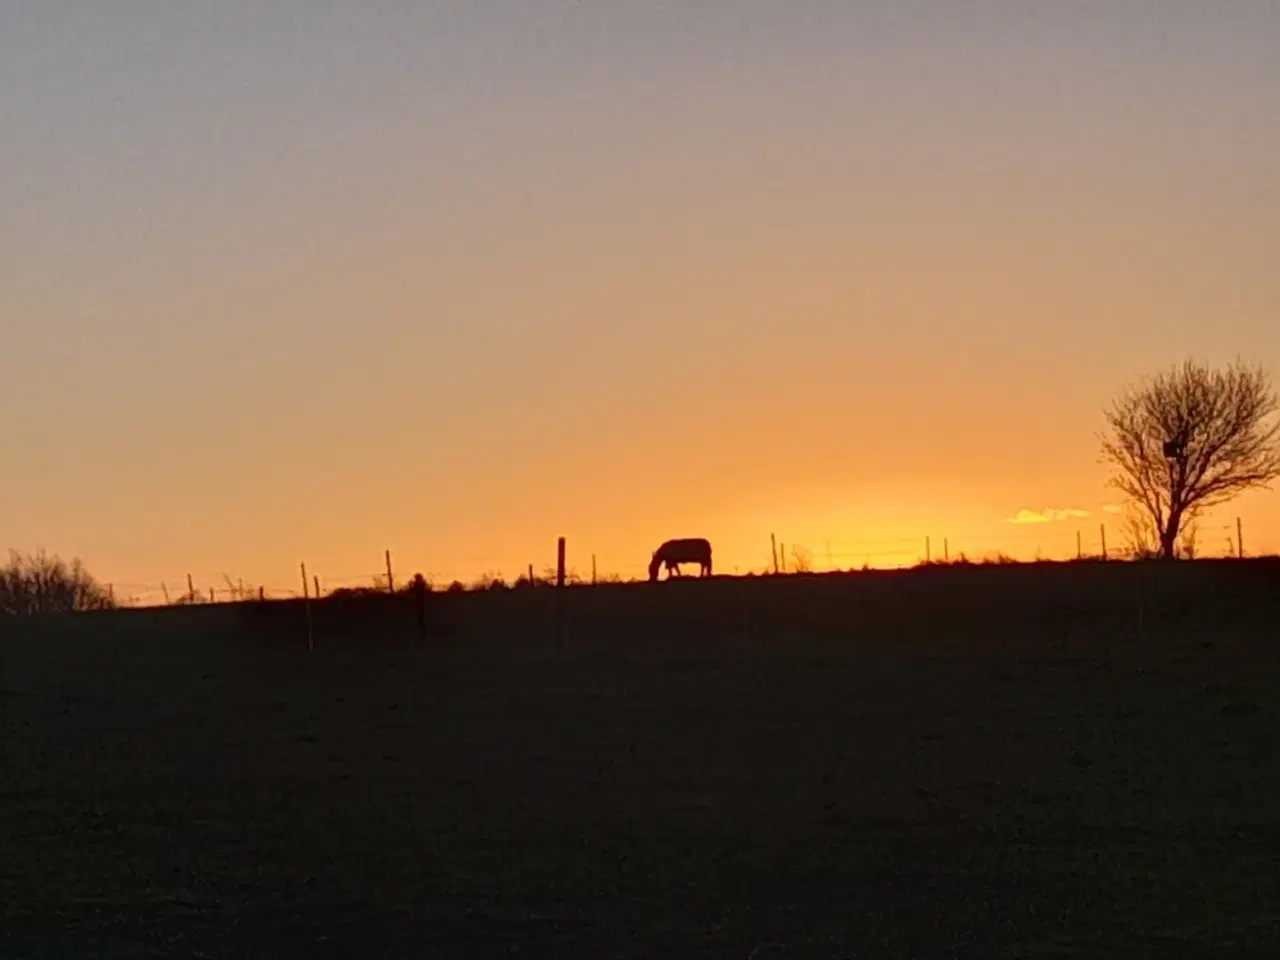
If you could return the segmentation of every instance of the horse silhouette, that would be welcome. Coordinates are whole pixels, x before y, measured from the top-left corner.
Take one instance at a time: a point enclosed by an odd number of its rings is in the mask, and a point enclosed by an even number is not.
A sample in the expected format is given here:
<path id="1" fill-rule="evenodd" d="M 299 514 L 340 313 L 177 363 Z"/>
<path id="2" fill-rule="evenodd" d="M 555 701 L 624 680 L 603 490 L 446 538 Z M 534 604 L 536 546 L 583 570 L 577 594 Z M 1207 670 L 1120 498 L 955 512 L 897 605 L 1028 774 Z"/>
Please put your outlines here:
<path id="1" fill-rule="evenodd" d="M 700 575 L 709 576 L 712 572 L 712 549 L 709 541 L 701 538 L 667 540 L 653 554 L 649 569 L 649 578 L 651 582 L 658 579 L 660 568 L 665 565 L 669 575 L 680 576 L 680 563 L 697 563 L 700 567 Z"/>

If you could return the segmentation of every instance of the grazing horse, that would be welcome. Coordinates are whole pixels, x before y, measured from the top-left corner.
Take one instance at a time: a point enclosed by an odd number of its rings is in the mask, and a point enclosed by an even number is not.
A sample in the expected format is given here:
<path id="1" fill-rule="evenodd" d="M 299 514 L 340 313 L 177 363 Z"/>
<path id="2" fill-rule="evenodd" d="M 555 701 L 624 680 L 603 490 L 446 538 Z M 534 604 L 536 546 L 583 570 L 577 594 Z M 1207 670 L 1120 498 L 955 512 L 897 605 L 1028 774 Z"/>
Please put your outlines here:
<path id="1" fill-rule="evenodd" d="M 649 568 L 649 578 L 651 582 L 658 579 L 660 568 L 664 563 L 669 575 L 680 576 L 680 563 L 696 563 L 700 565 L 700 575 L 709 576 L 712 572 L 712 552 L 710 542 L 702 538 L 670 540 L 666 541 L 654 552 Z"/>

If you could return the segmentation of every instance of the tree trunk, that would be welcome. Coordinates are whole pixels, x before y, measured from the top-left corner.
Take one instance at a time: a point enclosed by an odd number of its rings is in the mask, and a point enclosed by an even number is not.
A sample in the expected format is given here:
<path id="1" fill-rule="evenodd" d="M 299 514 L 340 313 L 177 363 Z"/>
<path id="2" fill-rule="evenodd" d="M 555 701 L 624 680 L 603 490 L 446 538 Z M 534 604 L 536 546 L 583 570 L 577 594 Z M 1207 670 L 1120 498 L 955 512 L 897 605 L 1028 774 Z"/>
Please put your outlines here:
<path id="1" fill-rule="evenodd" d="M 1160 559 L 1171 560 L 1177 559 L 1177 540 L 1180 529 L 1182 517 L 1181 512 L 1171 512 L 1164 529 L 1160 534 Z"/>

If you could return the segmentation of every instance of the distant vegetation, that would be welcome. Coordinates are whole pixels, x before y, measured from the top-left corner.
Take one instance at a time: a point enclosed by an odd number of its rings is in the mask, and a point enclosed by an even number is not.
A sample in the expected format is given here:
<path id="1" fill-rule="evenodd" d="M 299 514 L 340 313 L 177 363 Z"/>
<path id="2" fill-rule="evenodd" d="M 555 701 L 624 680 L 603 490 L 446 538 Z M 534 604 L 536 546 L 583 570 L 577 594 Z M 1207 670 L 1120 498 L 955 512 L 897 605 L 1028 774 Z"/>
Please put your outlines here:
<path id="1" fill-rule="evenodd" d="M 84 568 L 79 559 L 73 559 L 69 564 L 56 556 L 51 557 L 42 552 L 26 556 L 11 550 L 9 562 L 0 571 L 0 615 L 29 615 L 112 609 L 116 606 L 109 590 L 97 582 Z"/>
<path id="2" fill-rule="evenodd" d="M 433 588 L 420 572 L 405 583 L 388 592 L 386 585 L 376 584 L 366 587 L 338 587 L 327 594 L 328 598 L 337 599 L 348 599 L 385 597 L 391 594 L 402 595 L 412 594 L 420 590 L 429 591 Z"/>
<path id="3" fill-rule="evenodd" d="M 1018 560 L 1002 552 L 993 552 L 975 560 L 967 556 L 963 551 L 951 558 L 939 560 L 935 559 L 921 561 L 915 567 L 916 569 L 931 568 L 953 567 L 960 568 L 978 566 L 1032 565 L 1046 562 L 1054 563 L 1059 561 L 1035 561 L 1034 564 Z"/>

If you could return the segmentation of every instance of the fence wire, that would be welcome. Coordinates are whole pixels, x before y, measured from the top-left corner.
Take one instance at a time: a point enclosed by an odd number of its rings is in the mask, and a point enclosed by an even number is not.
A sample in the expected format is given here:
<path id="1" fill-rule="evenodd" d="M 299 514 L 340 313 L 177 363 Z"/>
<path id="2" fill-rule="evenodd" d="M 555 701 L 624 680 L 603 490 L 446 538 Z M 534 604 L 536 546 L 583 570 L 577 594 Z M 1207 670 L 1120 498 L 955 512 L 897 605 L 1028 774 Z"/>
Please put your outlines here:
<path id="1" fill-rule="evenodd" d="M 736 576 L 906 568 L 926 563 L 1065 561 L 1079 559 L 1127 559 L 1130 553 L 1121 533 L 1103 525 L 1074 528 L 1045 524 L 1014 525 L 996 541 L 989 532 L 957 535 L 920 535 L 850 540 L 774 537 L 778 556 L 767 536 L 755 555 L 717 565 L 716 573 Z M 275 577 L 266 581 L 243 579 L 227 573 L 182 573 L 144 582 L 114 582 L 107 584 L 117 604 L 128 607 L 237 602 L 258 599 L 294 599 L 304 597 L 300 568 L 291 578 Z M 528 565 L 513 572 L 497 561 L 460 566 L 392 571 L 398 588 L 420 571 L 434 590 L 445 590 L 454 584 L 471 590 L 492 585 L 494 581 L 510 586 L 528 580 Z M 386 565 L 362 571 L 345 566 L 331 570 L 308 564 L 306 596 L 325 597 L 342 590 L 388 590 Z M 1194 555 L 1207 559 L 1240 556 L 1235 523 L 1199 529 Z M 595 568 L 595 582 L 628 582 L 648 579 L 648 558 L 609 563 L 601 554 Z M 570 564 L 566 572 L 571 583 L 592 583 L 591 570 Z M 555 565 L 532 566 L 537 582 L 555 581 Z"/>

